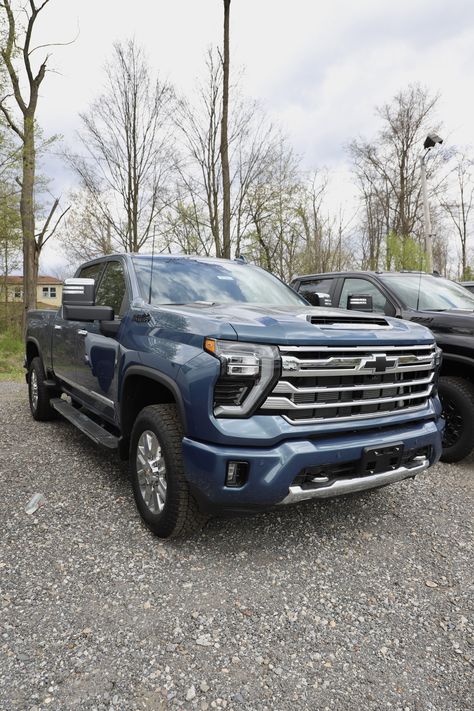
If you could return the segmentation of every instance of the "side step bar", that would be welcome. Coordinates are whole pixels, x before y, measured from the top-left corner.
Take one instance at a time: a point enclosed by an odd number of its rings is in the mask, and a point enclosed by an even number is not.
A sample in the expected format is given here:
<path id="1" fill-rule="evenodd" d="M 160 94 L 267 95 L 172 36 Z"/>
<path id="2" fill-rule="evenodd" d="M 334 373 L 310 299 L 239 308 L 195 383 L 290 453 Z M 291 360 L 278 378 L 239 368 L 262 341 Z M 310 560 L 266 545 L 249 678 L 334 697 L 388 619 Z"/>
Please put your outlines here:
<path id="1" fill-rule="evenodd" d="M 59 398 L 54 398 L 50 400 L 51 406 L 65 418 L 96 443 L 112 450 L 118 448 L 119 442 L 119 438 L 108 432 L 85 414 L 79 411 L 64 400 Z"/>

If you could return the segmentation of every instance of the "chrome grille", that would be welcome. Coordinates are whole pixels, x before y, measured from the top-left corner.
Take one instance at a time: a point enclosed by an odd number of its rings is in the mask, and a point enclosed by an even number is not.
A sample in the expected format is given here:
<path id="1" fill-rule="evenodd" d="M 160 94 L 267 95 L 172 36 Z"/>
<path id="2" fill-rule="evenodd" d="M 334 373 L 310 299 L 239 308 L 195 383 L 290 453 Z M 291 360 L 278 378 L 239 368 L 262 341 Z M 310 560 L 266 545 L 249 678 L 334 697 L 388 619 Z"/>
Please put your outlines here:
<path id="1" fill-rule="evenodd" d="M 413 411 L 424 408 L 431 394 L 435 372 L 435 344 L 405 346 L 343 347 L 338 348 L 305 346 L 293 347 L 280 346 L 282 361 L 282 376 L 261 407 L 265 413 L 273 412 L 282 415 L 293 424 L 304 424 L 312 422 L 374 417 Z"/>

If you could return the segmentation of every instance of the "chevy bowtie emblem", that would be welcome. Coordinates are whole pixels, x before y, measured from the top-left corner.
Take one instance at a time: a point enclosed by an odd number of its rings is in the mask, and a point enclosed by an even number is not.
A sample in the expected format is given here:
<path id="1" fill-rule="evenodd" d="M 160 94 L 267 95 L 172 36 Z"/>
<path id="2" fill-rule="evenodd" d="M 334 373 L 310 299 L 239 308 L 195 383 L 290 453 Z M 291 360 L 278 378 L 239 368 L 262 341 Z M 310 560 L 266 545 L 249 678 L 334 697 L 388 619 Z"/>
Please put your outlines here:
<path id="1" fill-rule="evenodd" d="M 398 366 L 398 359 L 394 358 L 387 359 L 386 354 L 382 353 L 373 356 L 369 358 L 363 359 L 360 367 L 363 369 L 371 369 L 375 372 L 379 373 L 387 371 L 388 366 L 392 368 Z"/>

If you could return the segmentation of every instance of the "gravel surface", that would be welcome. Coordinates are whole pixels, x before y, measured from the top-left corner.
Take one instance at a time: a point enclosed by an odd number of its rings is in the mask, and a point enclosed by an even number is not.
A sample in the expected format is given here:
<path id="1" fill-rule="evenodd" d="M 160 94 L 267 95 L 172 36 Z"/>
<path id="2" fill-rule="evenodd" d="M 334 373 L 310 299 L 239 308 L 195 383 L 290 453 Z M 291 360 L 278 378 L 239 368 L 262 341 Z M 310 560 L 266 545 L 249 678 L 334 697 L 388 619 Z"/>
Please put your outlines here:
<path id="1" fill-rule="evenodd" d="M 135 509 L 125 467 L 115 457 L 97 448 L 65 421 L 35 423 L 28 412 L 25 385 L 0 382 L 1 547 L 0 552 L 0 709 L 49 709 L 269 709 L 440 711 L 466 711 L 474 708 L 473 686 L 474 656 L 472 547 L 474 459 L 457 466 L 440 465 L 416 479 L 374 492 L 316 504 L 310 503 L 250 518 L 211 521 L 201 535 L 185 543 L 162 543 L 144 528 Z M 36 491 L 47 499 L 35 515 L 27 516 L 23 508 Z"/>

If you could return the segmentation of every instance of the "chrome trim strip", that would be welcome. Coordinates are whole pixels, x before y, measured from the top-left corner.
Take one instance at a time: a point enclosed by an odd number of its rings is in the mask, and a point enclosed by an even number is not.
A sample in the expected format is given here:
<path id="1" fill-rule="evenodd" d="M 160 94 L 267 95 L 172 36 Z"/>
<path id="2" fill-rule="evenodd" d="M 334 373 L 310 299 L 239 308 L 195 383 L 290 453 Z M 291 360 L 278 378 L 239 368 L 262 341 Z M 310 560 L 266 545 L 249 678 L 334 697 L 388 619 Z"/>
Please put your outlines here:
<path id="1" fill-rule="evenodd" d="M 290 486 L 288 495 L 280 502 L 280 505 L 285 505 L 315 498 L 327 498 L 365 490 L 378 487 L 397 482 L 420 473 L 429 467 L 429 460 L 424 458 L 415 466 L 410 468 L 403 466 L 391 471 L 366 476 L 356 477 L 349 479 L 338 479 L 326 486 L 321 486 L 312 490 L 307 489 L 303 489 L 299 486 Z"/>
<path id="2" fill-rule="evenodd" d="M 375 368 L 331 368 L 321 368 L 317 369 L 289 370 L 282 369 L 282 376 L 291 377 L 301 377 L 332 376 L 355 375 L 362 375 L 366 374 L 375 375 L 376 373 Z M 401 373 L 410 372 L 428 371 L 434 369 L 434 362 L 417 365 L 389 368 L 381 372 L 381 374 Z"/>
<path id="3" fill-rule="evenodd" d="M 308 352 L 312 351 L 325 352 L 365 352 L 372 353 L 373 351 L 392 352 L 397 352 L 415 350 L 421 350 L 428 349 L 435 353 L 435 345 L 433 344 L 412 345 L 402 346 L 385 345 L 379 346 L 373 346 L 369 344 L 365 346 L 351 346 L 347 347 L 331 346 L 319 346 L 315 345 L 305 346 L 290 346 L 278 345 L 280 352 Z"/>
<path id="4" fill-rule="evenodd" d="M 381 404 L 425 398 L 429 397 L 433 386 L 430 387 L 418 393 L 405 394 L 401 394 L 394 397 L 384 397 L 368 399 L 344 401 L 339 401 L 331 403 L 296 403 L 284 397 L 275 397 L 269 396 L 261 406 L 261 409 L 305 410 L 313 410 L 351 407 L 367 405 Z M 397 411 L 390 411 L 391 414 Z M 386 412 L 379 414 L 387 414 Z"/>
<path id="5" fill-rule="evenodd" d="M 272 394 L 279 394 L 288 392 L 297 394 L 341 392 L 345 392 L 373 390 L 407 387 L 431 383 L 434 377 L 433 371 L 428 378 L 421 378 L 417 380 L 405 381 L 386 382 L 372 385 L 365 384 L 361 384 L 350 386 L 328 387 L 305 387 L 299 388 L 292 384 L 283 380 L 279 381 L 273 390 Z M 381 373 L 383 376 L 385 373 Z"/>
<path id="6" fill-rule="evenodd" d="M 55 374 L 58 378 L 81 392 L 85 393 L 87 395 L 92 395 L 109 406 L 115 409 L 115 405 L 114 401 L 100 394 L 93 390 L 90 390 L 80 385 L 61 374 L 56 371 L 55 370 Z"/>
<path id="7" fill-rule="evenodd" d="M 325 418 L 325 417 L 301 419 L 292 419 L 286 415 L 281 415 L 283 419 L 293 426 L 313 424 L 340 423 L 356 420 L 362 420 L 393 416 L 408 414 L 426 409 L 428 403 L 426 403 L 408 408 L 402 408 L 398 411 L 395 410 L 370 413 L 359 415 L 353 415 L 341 417 L 337 417 Z"/>

